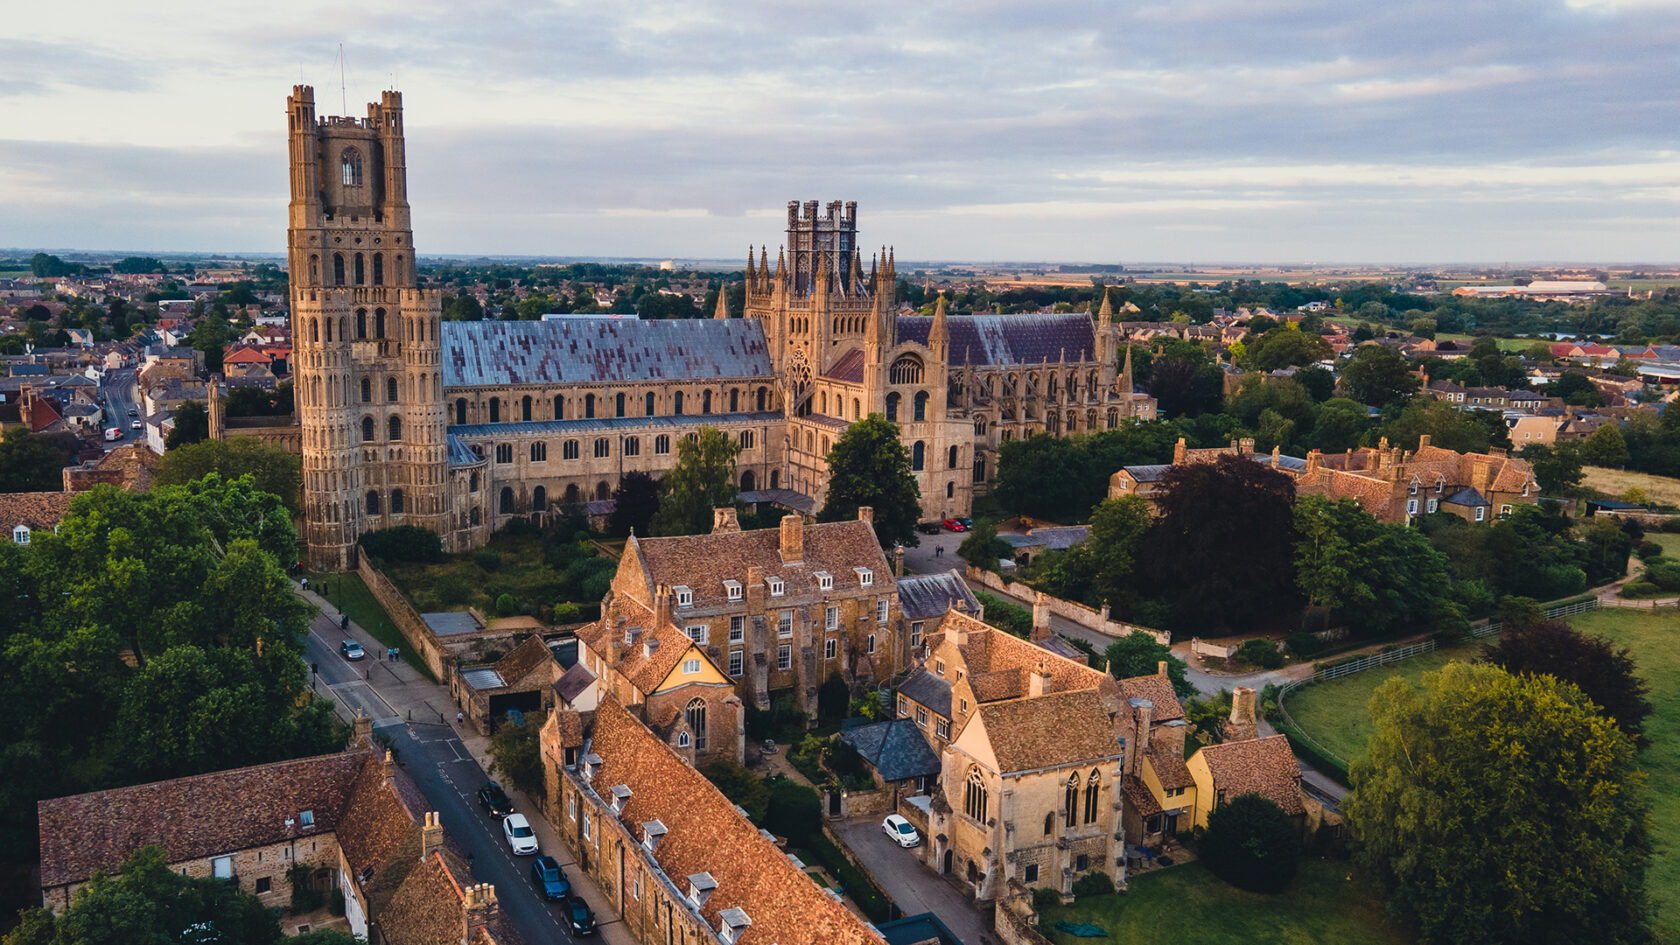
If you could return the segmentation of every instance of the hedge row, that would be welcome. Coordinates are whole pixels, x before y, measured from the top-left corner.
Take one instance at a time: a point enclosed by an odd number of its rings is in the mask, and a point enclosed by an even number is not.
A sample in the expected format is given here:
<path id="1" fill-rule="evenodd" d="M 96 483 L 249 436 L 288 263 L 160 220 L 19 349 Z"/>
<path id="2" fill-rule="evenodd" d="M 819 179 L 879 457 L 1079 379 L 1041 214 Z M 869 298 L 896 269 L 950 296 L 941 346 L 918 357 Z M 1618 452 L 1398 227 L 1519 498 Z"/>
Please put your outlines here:
<path id="1" fill-rule="evenodd" d="M 1347 767 L 1341 762 L 1328 756 L 1313 746 L 1293 724 L 1281 721 L 1273 724 L 1275 728 L 1287 738 L 1293 752 L 1313 768 L 1344 787 L 1352 788 Z"/>

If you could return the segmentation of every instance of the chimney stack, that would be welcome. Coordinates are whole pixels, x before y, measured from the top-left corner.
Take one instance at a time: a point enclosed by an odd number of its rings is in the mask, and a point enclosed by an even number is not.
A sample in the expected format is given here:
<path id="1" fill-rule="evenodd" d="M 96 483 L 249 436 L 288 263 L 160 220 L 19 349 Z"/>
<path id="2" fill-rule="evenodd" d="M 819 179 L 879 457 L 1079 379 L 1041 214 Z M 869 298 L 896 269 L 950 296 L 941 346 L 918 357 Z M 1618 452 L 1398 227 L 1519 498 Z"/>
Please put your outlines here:
<path id="1" fill-rule="evenodd" d="M 780 551 L 783 564 L 802 563 L 804 543 L 803 538 L 803 517 L 795 513 L 783 517 L 780 522 Z"/>
<path id="2" fill-rule="evenodd" d="M 654 606 L 655 625 L 651 632 L 656 634 L 666 625 L 673 622 L 672 603 L 672 593 L 669 587 L 663 584 L 658 584 L 655 589 Z"/>
<path id="3" fill-rule="evenodd" d="M 732 506 L 714 508 L 714 519 L 712 529 L 712 533 L 733 532 L 740 532 L 737 509 Z"/>
<path id="4" fill-rule="evenodd" d="M 1175 445 L 1172 463 L 1175 465 L 1183 465 L 1187 460 L 1187 445 L 1185 437 L 1180 437 Z"/>
<path id="5" fill-rule="evenodd" d="M 1169 664 L 1167 660 L 1158 661 L 1157 674 L 1158 675 L 1164 678 L 1169 678 Z"/>
<path id="6" fill-rule="evenodd" d="M 1032 625 L 1030 639 L 1034 641 L 1042 641 L 1047 640 L 1051 637 L 1050 618 L 1047 596 L 1044 592 L 1040 591 L 1035 593 L 1032 615 Z"/>
<path id="7" fill-rule="evenodd" d="M 464 891 L 463 916 L 465 931 L 462 941 L 471 941 L 474 930 L 489 925 L 498 917 L 499 907 L 494 887 L 486 882 L 466 887 Z"/>
<path id="8" fill-rule="evenodd" d="M 353 722 L 353 734 L 352 743 L 358 743 L 366 739 L 371 739 L 372 721 L 358 706 Z"/>
<path id="9" fill-rule="evenodd" d="M 870 506 L 859 506 L 857 512 L 858 519 L 869 524 L 873 527 L 873 508 Z"/>
<path id="10" fill-rule="evenodd" d="M 1232 711 L 1225 727 L 1225 741 L 1230 742 L 1252 740 L 1258 738 L 1258 726 L 1256 708 L 1256 691 L 1248 687 L 1236 687 L 1232 694 Z"/>
<path id="11" fill-rule="evenodd" d="M 1028 684 L 1028 698 L 1035 698 L 1045 695 L 1048 690 L 1050 677 L 1047 658 L 1040 657 L 1035 668 L 1029 673 Z"/>
<path id="12" fill-rule="evenodd" d="M 441 849 L 444 837 L 444 831 L 441 825 L 439 812 L 425 812 L 421 835 L 422 846 L 421 855 L 422 860 L 430 856 L 435 852 Z"/>
<path id="13" fill-rule="evenodd" d="M 1422 434 L 1419 438 L 1418 450 L 1420 451 L 1428 447 L 1431 442 L 1431 434 Z"/>
<path id="14" fill-rule="evenodd" d="M 383 762 L 383 777 L 387 780 L 394 780 L 397 766 L 392 751 L 386 750 Z"/>

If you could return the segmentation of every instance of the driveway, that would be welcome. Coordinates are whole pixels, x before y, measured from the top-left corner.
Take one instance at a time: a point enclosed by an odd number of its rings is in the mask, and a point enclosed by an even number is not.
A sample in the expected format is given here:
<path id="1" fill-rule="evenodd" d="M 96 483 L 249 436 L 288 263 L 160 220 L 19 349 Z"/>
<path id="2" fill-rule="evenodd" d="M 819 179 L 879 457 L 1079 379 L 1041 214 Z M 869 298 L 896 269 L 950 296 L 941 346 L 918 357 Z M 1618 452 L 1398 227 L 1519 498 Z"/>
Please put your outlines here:
<path id="1" fill-rule="evenodd" d="M 885 892 L 906 916 L 932 912 L 966 945 L 982 945 L 998 941 L 992 929 L 985 924 L 980 913 L 958 889 L 935 874 L 917 858 L 922 849 L 904 849 L 885 836 L 879 816 L 835 822 L 831 825 L 857 860 L 864 863 Z"/>

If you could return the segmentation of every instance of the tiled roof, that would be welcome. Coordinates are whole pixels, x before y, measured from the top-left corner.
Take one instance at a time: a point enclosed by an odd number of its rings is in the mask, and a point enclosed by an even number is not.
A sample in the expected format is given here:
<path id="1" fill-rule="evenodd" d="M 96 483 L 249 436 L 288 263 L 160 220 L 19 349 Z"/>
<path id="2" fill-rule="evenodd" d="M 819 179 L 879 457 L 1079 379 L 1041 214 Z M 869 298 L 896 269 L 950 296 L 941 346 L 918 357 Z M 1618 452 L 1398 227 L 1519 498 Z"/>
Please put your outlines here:
<path id="1" fill-rule="evenodd" d="M 1069 362 L 1095 360 L 1095 328 L 1088 313 L 1053 315 L 1000 315 L 948 316 L 949 358 L 952 367 L 966 363 L 978 366 L 1053 364 L 1064 358 Z M 896 319 L 898 342 L 912 341 L 926 346 L 933 319 L 929 316 L 907 316 Z"/>
<path id="2" fill-rule="evenodd" d="M 1000 773 L 1027 771 L 1118 756 L 1120 749 L 1101 699 L 1095 690 L 1087 689 L 981 704 L 976 711 L 998 763 Z"/>
<path id="3" fill-rule="evenodd" d="M 684 654 L 689 651 L 692 641 L 681 628 L 670 622 L 658 627 L 653 611 L 629 596 L 620 595 L 613 598 L 600 619 L 577 630 L 580 639 L 605 661 L 610 660 L 611 642 L 615 637 L 621 640 L 627 628 L 638 631 L 631 645 L 620 645 L 618 661 L 610 666 L 643 693 L 650 693 L 674 670 Z M 650 641 L 654 644 L 650 652 L 647 645 Z"/>
<path id="4" fill-rule="evenodd" d="M 12 530 L 20 524 L 28 527 L 32 530 L 50 530 L 57 526 L 68 513 L 73 494 L 61 492 L 23 492 L 19 493 L 0 493 L 0 539 L 10 541 Z"/>
<path id="5" fill-rule="evenodd" d="M 928 671 L 924 668 L 918 668 L 900 685 L 898 693 L 906 698 L 926 707 L 931 711 L 946 718 L 951 718 L 951 682 Z"/>
<path id="6" fill-rule="evenodd" d="M 1119 686 L 1123 697 L 1128 700 L 1145 699 L 1152 703 L 1151 718 L 1152 725 L 1183 718 L 1183 711 L 1172 685 L 1170 677 L 1157 674 L 1129 678 L 1120 681 Z"/>
<path id="7" fill-rule="evenodd" d="M 1193 786 L 1194 781 L 1182 755 L 1173 745 L 1161 742 L 1151 742 L 1147 756 L 1157 778 L 1165 789 Z"/>
<path id="8" fill-rule="evenodd" d="M 838 381 L 856 383 L 861 383 L 864 378 L 864 351 L 859 348 L 852 348 L 835 361 L 828 371 L 826 376 Z"/>
<path id="9" fill-rule="evenodd" d="M 1446 497 L 1443 501 L 1448 504 L 1470 507 L 1487 507 L 1491 505 L 1476 489 L 1467 487 L 1459 490 Z"/>
<path id="10" fill-rule="evenodd" d="M 533 322 L 518 321 L 444 322 L 442 339 L 445 387 L 569 384 L 768 377 L 773 374 L 762 322 L 757 319 L 681 319 L 665 320 L 564 318 Z"/>
<path id="11" fill-rule="evenodd" d="M 1042 664 L 1051 675 L 1045 692 L 1061 692 L 1079 689 L 1098 689 L 1113 681 L 1107 674 L 1071 660 L 1060 658 L 1028 641 L 1010 635 L 958 611 L 951 611 L 941 623 L 940 633 L 947 636 L 958 627 L 967 630 L 967 642 L 958 646 L 971 680 L 987 674 L 1013 670 L 1034 670 Z M 1020 691 L 1024 693 L 1025 679 L 1020 676 Z M 976 700 L 985 699 L 977 689 Z"/>
<path id="12" fill-rule="evenodd" d="M 533 634 L 496 663 L 496 669 L 510 686 L 515 685 L 532 673 L 544 667 L 557 666 L 554 656 L 540 636 Z M 542 684 L 549 684 L 553 679 L 543 679 Z"/>
<path id="13" fill-rule="evenodd" d="M 1122 791 L 1128 803 L 1142 817 L 1147 817 L 1162 813 L 1163 810 L 1152 793 L 1135 775 L 1126 775 L 1122 781 Z"/>
<path id="14" fill-rule="evenodd" d="M 1019 698 L 1027 695 L 1027 669 L 1022 666 L 1011 666 L 1006 668 L 987 672 L 972 672 L 968 680 L 977 702 L 982 703 Z"/>
<path id="15" fill-rule="evenodd" d="M 596 681 L 596 677 L 581 660 L 567 670 L 552 686 L 564 702 L 571 703 Z"/>
<path id="16" fill-rule="evenodd" d="M 785 583 L 788 598 L 818 591 L 816 572 L 825 570 L 832 576 L 834 593 L 859 590 L 861 580 L 854 567 L 867 567 L 873 572 L 873 589 L 879 593 L 892 593 L 894 578 L 870 524 L 857 519 L 839 522 L 803 525 L 803 562 L 787 565 L 782 564 L 779 527 L 662 538 L 633 538 L 625 553 L 638 555 L 649 585 L 638 589 L 644 606 L 651 606 L 654 585 L 687 585 L 693 592 L 693 607 L 700 608 L 728 602 L 723 580 L 746 581 L 748 567 L 762 568 L 766 576 L 779 576 Z M 766 598 L 773 607 L 775 598 Z"/>
<path id="17" fill-rule="evenodd" d="M 912 719 L 896 719 L 861 725 L 841 730 L 840 739 L 853 747 L 874 767 L 881 778 L 889 782 L 936 774 L 941 771 L 941 761 L 929 745 L 921 728 Z"/>
<path id="18" fill-rule="evenodd" d="M 939 617 L 952 607 L 971 613 L 979 612 L 979 604 L 959 571 L 953 570 L 948 572 L 902 577 L 895 580 L 902 614 L 906 620 L 920 620 Z"/>
<path id="19" fill-rule="evenodd" d="M 335 829 L 335 835 L 354 876 L 372 902 L 373 910 L 378 912 L 417 862 L 420 845 L 419 817 L 430 808 L 412 780 L 393 764 L 389 778 L 384 760 L 372 758 L 365 764 L 357 777 L 344 813 Z M 368 878 L 364 883 L 360 878 L 365 870 Z"/>
<path id="20" fill-rule="evenodd" d="M 1247 793 L 1257 793 L 1276 803 L 1288 814 L 1295 815 L 1305 812 L 1300 787 L 1300 769 L 1284 735 L 1273 736 L 1207 746 L 1199 750 L 1207 765 L 1217 797 L 1223 802 Z"/>
<path id="21" fill-rule="evenodd" d="M 39 801 L 42 885 L 55 886 L 84 880 L 97 870 L 113 870 L 137 847 L 152 844 L 162 846 L 169 862 L 181 862 L 329 832 L 336 828 L 361 768 L 374 756 L 372 750 L 357 750 Z M 315 825 L 305 828 L 298 819 L 301 812 L 312 811 Z"/>
<path id="22" fill-rule="evenodd" d="M 708 871 L 717 884 L 699 914 L 715 931 L 722 910 L 736 908 L 745 911 L 752 922 L 739 936 L 739 945 L 879 945 L 881 937 L 795 868 L 784 853 L 738 813 L 732 803 L 613 698 L 604 699 L 595 716 L 591 749 L 603 762 L 591 781 L 600 792 L 610 785 L 627 785 L 633 792 L 621 811 L 622 821 L 633 836 L 641 837 L 639 824 L 658 819 L 667 829 L 652 855 L 661 870 L 681 885 L 685 876 Z"/>

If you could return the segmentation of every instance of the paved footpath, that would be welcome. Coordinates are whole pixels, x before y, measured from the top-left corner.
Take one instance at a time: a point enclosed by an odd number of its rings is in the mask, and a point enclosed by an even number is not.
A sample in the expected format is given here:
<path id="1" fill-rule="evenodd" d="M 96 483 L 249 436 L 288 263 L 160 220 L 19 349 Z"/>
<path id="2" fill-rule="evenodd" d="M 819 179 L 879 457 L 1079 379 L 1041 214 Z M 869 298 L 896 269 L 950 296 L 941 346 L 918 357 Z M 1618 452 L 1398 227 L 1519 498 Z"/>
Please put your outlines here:
<path id="1" fill-rule="evenodd" d="M 432 682 L 407 663 L 383 659 L 386 648 L 352 620 L 347 631 L 339 629 L 342 615 L 323 598 L 293 582 L 295 592 L 322 611 L 312 622 L 306 657 L 313 666 L 312 684 L 317 692 L 333 699 L 340 718 L 349 721 L 358 709 L 373 720 L 375 733 L 389 738 L 398 759 L 469 859 L 477 879 L 494 884 L 502 909 L 528 943 L 572 941 L 559 905 L 539 898 L 529 877 L 530 858 L 512 856 L 498 824 L 479 809 L 475 792 L 490 776 L 489 739 L 455 720 L 456 707 L 445 687 Z M 510 790 L 517 810 L 526 815 L 536 832 L 543 852 L 559 860 L 575 892 L 595 911 L 601 940 L 608 945 L 636 945 L 635 940 L 611 906 L 611 901 L 577 865 L 533 799 Z M 360 641 L 368 656 L 355 662 L 345 660 L 338 649 L 344 639 Z"/>

